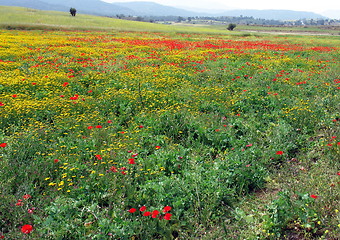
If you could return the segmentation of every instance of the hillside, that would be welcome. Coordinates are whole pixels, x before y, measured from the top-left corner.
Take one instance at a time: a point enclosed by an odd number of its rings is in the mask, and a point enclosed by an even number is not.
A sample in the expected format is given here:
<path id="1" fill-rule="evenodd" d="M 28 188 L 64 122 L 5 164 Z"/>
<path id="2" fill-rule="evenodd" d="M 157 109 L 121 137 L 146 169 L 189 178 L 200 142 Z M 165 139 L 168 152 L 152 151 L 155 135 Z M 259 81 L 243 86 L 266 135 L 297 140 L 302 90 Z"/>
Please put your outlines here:
<path id="1" fill-rule="evenodd" d="M 316 19 L 325 18 L 324 16 L 311 12 L 302 11 L 282 10 L 229 10 L 231 11 L 227 11 L 220 13 L 220 15 L 233 16 L 251 16 L 255 18 L 269 19 L 282 20 L 289 20 L 310 19 Z"/>
<path id="2" fill-rule="evenodd" d="M 151 2 L 118 2 L 114 4 L 116 5 L 130 9 L 133 11 L 138 15 L 143 16 L 178 16 L 186 17 L 200 15 L 210 15 L 206 13 L 199 13 L 178 8 L 163 5 Z"/>
<path id="3" fill-rule="evenodd" d="M 163 5 L 151 2 L 123 2 L 111 4 L 98 0 L 62 0 L 58 1 L 54 0 L 0 0 L 0 5 L 7 6 L 17 6 L 26 7 L 43 10 L 68 11 L 70 7 L 76 8 L 79 13 L 83 13 L 104 16 L 116 16 L 117 14 L 121 14 L 135 16 L 180 16 L 184 17 L 205 16 L 251 16 L 255 18 L 283 20 L 296 20 L 305 18 L 308 19 L 326 18 L 323 16 L 312 12 L 308 12 L 285 10 L 224 10 L 222 9 L 220 13 L 215 13 L 207 11 L 205 12 L 197 12 Z"/>
<path id="4" fill-rule="evenodd" d="M 161 32 L 183 32 L 181 33 L 196 32 L 214 34 L 218 33 L 223 34 L 234 34 L 221 29 L 214 29 L 206 27 L 200 27 L 196 26 L 192 27 L 182 26 L 175 26 L 143 22 L 124 20 L 120 19 L 89 15 L 83 14 L 79 14 L 75 17 L 71 17 L 68 12 L 51 11 L 37 10 L 29 8 L 17 7 L 0 6 L 0 28 L 15 29 L 65 29 L 69 30 L 73 29 L 82 30 L 128 31 L 138 31 Z"/>

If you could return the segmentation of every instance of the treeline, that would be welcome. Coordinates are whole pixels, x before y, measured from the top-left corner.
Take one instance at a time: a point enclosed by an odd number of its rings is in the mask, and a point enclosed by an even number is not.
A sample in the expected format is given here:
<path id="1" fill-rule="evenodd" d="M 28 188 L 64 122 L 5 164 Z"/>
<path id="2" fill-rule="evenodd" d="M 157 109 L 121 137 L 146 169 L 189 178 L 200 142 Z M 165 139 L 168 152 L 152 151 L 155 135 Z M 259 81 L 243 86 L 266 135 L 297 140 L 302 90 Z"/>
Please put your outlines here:
<path id="1" fill-rule="evenodd" d="M 304 19 L 284 21 L 282 20 L 273 20 L 257 18 L 245 16 L 240 16 L 236 17 L 232 16 L 208 17 L 197 16 L 195 17 L 168 16 L 126 16 L 123 14 L 117 14 L 116 18 L 128 20 L 148 22 L 153 22 L 166 24 L 185 22 L 191 24 L 207 24 L 216 25 L 232 23 L 246 25 L 283 25 L 299 26 L 310 25 L 340 25 L 340 20 L 332 19 Z"/>

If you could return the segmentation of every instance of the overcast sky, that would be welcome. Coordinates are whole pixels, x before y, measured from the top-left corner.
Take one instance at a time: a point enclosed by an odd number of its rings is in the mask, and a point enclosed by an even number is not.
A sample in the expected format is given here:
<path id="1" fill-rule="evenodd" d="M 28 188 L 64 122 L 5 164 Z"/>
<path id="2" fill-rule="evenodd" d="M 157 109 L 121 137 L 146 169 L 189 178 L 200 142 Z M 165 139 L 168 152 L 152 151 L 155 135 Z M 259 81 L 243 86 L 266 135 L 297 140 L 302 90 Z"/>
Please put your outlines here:
<path id="1" fill-rule="evenodd" d="M 305 11 L 309 11 L 317 13 L 322 13 L 328 10 L 340 10 L 340 0 L 321 0 L 323 1 L 315 0 L 282 0 L 278 1 L 272 0 L 238 0 L 234 1 L 218 0 L 102 0 L 102 1 L 114 3 L 115 2 L 121 2 L 144 1 L 150 1 L 169 6 L 180 7 L 190 7 L 193 9 L 214 9 L 219 10 L 242 9 L 279 9 L 290 10 Z"/>

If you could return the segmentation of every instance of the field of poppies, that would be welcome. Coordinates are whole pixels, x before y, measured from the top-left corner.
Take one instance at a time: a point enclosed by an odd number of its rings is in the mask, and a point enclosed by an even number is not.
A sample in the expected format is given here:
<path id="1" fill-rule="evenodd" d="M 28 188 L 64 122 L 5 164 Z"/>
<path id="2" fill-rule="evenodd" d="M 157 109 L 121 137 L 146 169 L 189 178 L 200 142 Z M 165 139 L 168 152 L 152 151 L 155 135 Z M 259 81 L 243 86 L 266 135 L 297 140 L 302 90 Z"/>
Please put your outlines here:
<path id="1" fill-rule="evenodd" d="M 339 37 L 226 35 L 197 33 L 184 34 L 172 33 L 75 31 L 34 31 L 0 30 L 0 239 L 257 239 L 338 239 L 340 230 L 340 64 L 340 41 Z"/>

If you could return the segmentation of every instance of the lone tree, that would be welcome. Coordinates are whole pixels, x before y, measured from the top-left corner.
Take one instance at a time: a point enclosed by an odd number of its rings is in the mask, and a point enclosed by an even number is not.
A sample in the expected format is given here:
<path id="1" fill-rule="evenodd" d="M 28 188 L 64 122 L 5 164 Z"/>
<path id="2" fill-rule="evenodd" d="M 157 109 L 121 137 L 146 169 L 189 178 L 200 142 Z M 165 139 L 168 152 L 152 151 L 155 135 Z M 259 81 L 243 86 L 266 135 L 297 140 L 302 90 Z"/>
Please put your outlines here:
<path id="1" fill-rule="evenodd" d="M 72 16 L 76 16 L 76 9 L 74 8 L 70 8 L 70 13 Z"/>
<path id="2" fill-rule="evenodd" d="M 232 31 L 236 26 L 236 24 L 232 23 L 230 23 L 227 28 L 228 30 Z"/>

